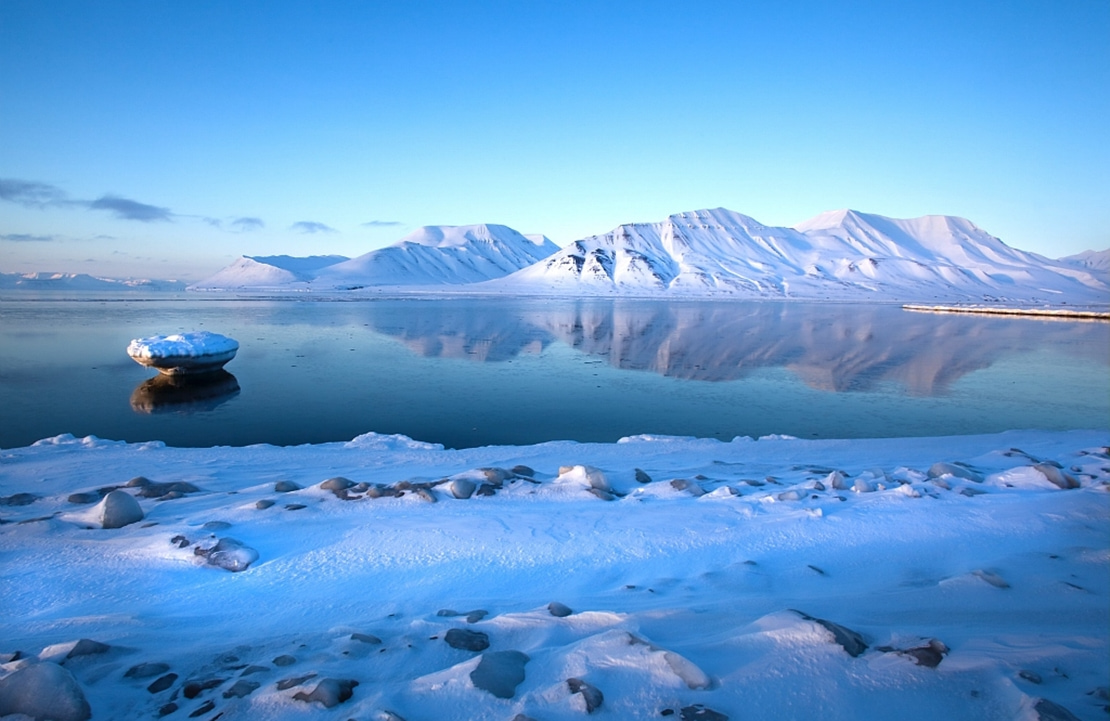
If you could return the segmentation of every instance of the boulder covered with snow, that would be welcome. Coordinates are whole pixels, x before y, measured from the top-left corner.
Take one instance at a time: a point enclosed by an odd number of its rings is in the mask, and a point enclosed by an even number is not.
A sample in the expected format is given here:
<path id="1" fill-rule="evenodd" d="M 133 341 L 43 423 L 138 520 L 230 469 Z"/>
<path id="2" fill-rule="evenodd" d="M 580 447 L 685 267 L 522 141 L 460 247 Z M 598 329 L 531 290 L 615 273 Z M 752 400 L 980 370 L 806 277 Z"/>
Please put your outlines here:
<path id="1" fill-rule="evenodd" d="M 128 355 L 142 365 L 151 367 L 166 375 L 182 375 L 214 372 L 234 358 L 239 348 L 238 341 L 222 335 L 206 331 L 195 331 L 186 333 L 153 336 L 132 340 L 127 349 Z"/>
<path id="2" fill-rule="evenodd" d="M 114 529 L 123 527 L 139 521 L 145 517 L 141 507 L 134 497 L 122 490 L 111 490 L 93 510 L 95 520 L 103 529 Z"/>
<path id="3" fill-rule="evenodd" d="M 18 714 L 40 721 L 84 721 L 91 717 L 91 710 L 83 691 L 74 677 L 69 671 L 54 663 L 44 662 L 28 665 L 0 680 L 0 717 Z"/>

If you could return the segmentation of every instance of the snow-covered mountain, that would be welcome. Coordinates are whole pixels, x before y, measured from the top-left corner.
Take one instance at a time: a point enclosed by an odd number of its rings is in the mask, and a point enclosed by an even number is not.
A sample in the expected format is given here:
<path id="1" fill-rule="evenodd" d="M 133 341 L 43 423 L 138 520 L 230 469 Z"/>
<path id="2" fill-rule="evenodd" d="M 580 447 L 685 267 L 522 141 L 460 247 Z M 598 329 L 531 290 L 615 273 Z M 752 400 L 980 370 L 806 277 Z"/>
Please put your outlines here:
<path id="1" fill-rule="evenodd" d="M 1084 269 L 1011 248 L 963 218 L 931 215 L 906 221 L 848 210 L 824 213 L 793 228 L 766 226 L 747 216 L 720 208 L 675 214 L 660 222 L 622 225 L 608 233 L 577 240 L 549 258 L 485 286 L 505 292 L 610 295 L 716 296 L 915 300 L 996 300 L 1105 302 L 1110 296 L 1110 285 Z"/>
<path id="2" fill-rule="evenodd" d="M 1106 275 L 1110 275 L 1110 249 L 1099 251 L 1095 251 L 1089 250 L 1073 255 L 1060 258 L 1059 261 L 1066 264 L 1079 267 Z"/>
<path id="3" fill-rule="evenodd" d="M 238 259 L 212 276 L 189 286 L 188 290 L 279 289 L 288 289 L 307 285 L 321 269 L 349 260 L 346 256 L 335 255 L 300 257 L 280 255 L 276 256 L 243 256 Z"/>
<path id="4" fill-rule="evenodd" d="M 186 286 L 184 282 L 171 280 L 129 279 L 101 278 L 85 274 L 38 272 L 36 273 L 0 273 L 0 289 L 13 290 L 111 291 L 117 290 L 166 291 L 184 291 Z"/>
<path id="5" fill-rule="evenodd" d="M 558 246 L 544 236 L 526 236 L 504 225 L 483 224 L 459 226 L 427 226 L 420 228 L 394 244 L 322 270 L 311 283 L 314 289 L 349 289 L 368 286 L 430 286 L 474 283 L 502 277 L 536 262 L 558 251 Z"/>

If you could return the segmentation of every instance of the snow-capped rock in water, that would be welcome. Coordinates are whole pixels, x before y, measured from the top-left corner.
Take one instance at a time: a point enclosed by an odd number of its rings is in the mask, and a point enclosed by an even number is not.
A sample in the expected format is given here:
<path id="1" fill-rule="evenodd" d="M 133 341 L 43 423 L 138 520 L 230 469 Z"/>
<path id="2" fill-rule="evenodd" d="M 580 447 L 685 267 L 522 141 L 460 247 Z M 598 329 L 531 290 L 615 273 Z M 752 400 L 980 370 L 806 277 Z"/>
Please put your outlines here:
<path id="1" fill-rule="evenodd" d="M 235 357 L 240 344 L 235 339 L 207 331 L 196 331 L 185 333 L 153 336 L 131 340 L 127 349 L 128 355 L 139 364 L 153 368 L 166 375 L 181 375 L 210 373 L 218 370 Z"/>
<path id="2" fill-rule="evenodd" d="M 527 266 L 558 251 L 558 246 L 544 236 L 525 236 L 503 225 L 482 224 L 459 226 L 424 226 L 392 245 L 323 269 L 312 282 L 313 289 L 347 289 L 365 286 L 424 286 L 467 284 L 499 278 Z"/>
<path id="3" fill-rule="evenodd" d="M 275 256 L 243 256 L 211 277 L 188 286 L 188 290 L 272 289 L 292 289 L 306 285 L 324 268 L 349 260 L 346 256 L 334 255 L 299 257 L 279 255 Z"/>
<path id="4" fill-rule="evenodd" d="M 944 298 L 948 299 L 1105 302 L 1110 285 L 1082 269 L 1011 248 L 963 218 L 934 216 L 903 220 L 845 210 L 824 213 L 793 228 L 766 226 L 747 216 L 720 208 L 675 214 L 661 222 L 622 225 L 608 233 L 575 241 L 554 255 L 488 286 L 502 291 L 592 294 L 823 298 L 904 300 Z"/>

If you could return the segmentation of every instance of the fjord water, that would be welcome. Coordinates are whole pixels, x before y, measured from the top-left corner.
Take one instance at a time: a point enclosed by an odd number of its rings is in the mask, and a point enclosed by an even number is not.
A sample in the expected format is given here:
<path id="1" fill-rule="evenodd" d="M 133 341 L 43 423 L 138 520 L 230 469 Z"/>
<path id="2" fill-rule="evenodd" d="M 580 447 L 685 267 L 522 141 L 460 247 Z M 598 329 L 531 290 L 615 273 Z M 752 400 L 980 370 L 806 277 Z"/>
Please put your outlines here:
<path id="1" fill-rule="evenodd" d="M 132 441 L 161 440 L 176 446 L 294 444 L 348 440 L 364 432 L 395 433 L 456 448 L 562 440 L 609 442 L 638 433 L 720 438 L 785 434 L 806 438 L 860 438 L 984 433 L 1012 429 L 1108 428 L 1110 422 L 1110 323 L 913 313 L 892 305 L 698 301 L 483 299 L 474 298 L 343 301 L 228 299 L 189 296 L 103 297 L 91 294 L 58 298 L 21 294 L 0 300 L 0 447 L 11 448 L 63 433 Z M 133 337 L 204 329 L 237 338 L 242 348 L 223 374 L 185 383 L 161 377 L 129 360 L 124 349 Z"/>

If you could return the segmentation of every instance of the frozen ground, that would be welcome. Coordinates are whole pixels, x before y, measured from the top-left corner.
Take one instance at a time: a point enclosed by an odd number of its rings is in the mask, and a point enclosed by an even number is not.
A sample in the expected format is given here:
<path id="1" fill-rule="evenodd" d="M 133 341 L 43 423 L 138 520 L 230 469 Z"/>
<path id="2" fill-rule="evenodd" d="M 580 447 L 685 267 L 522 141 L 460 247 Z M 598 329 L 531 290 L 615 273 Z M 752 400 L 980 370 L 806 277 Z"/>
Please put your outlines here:
<path id="1" fill-rule="evenodd" d="M 461 720 L 678 719 L 1105 719 L 1110 671 L 1110 438 L 1104 430 L 860 441 L 629 439 L 610 445 L 563 442 L 454 451 L 397 437 L 366 435 L 342 445 L 192 449 L 61 436 L 0 454 L 0 712 L 96 719 L 152 718 Z"/>

